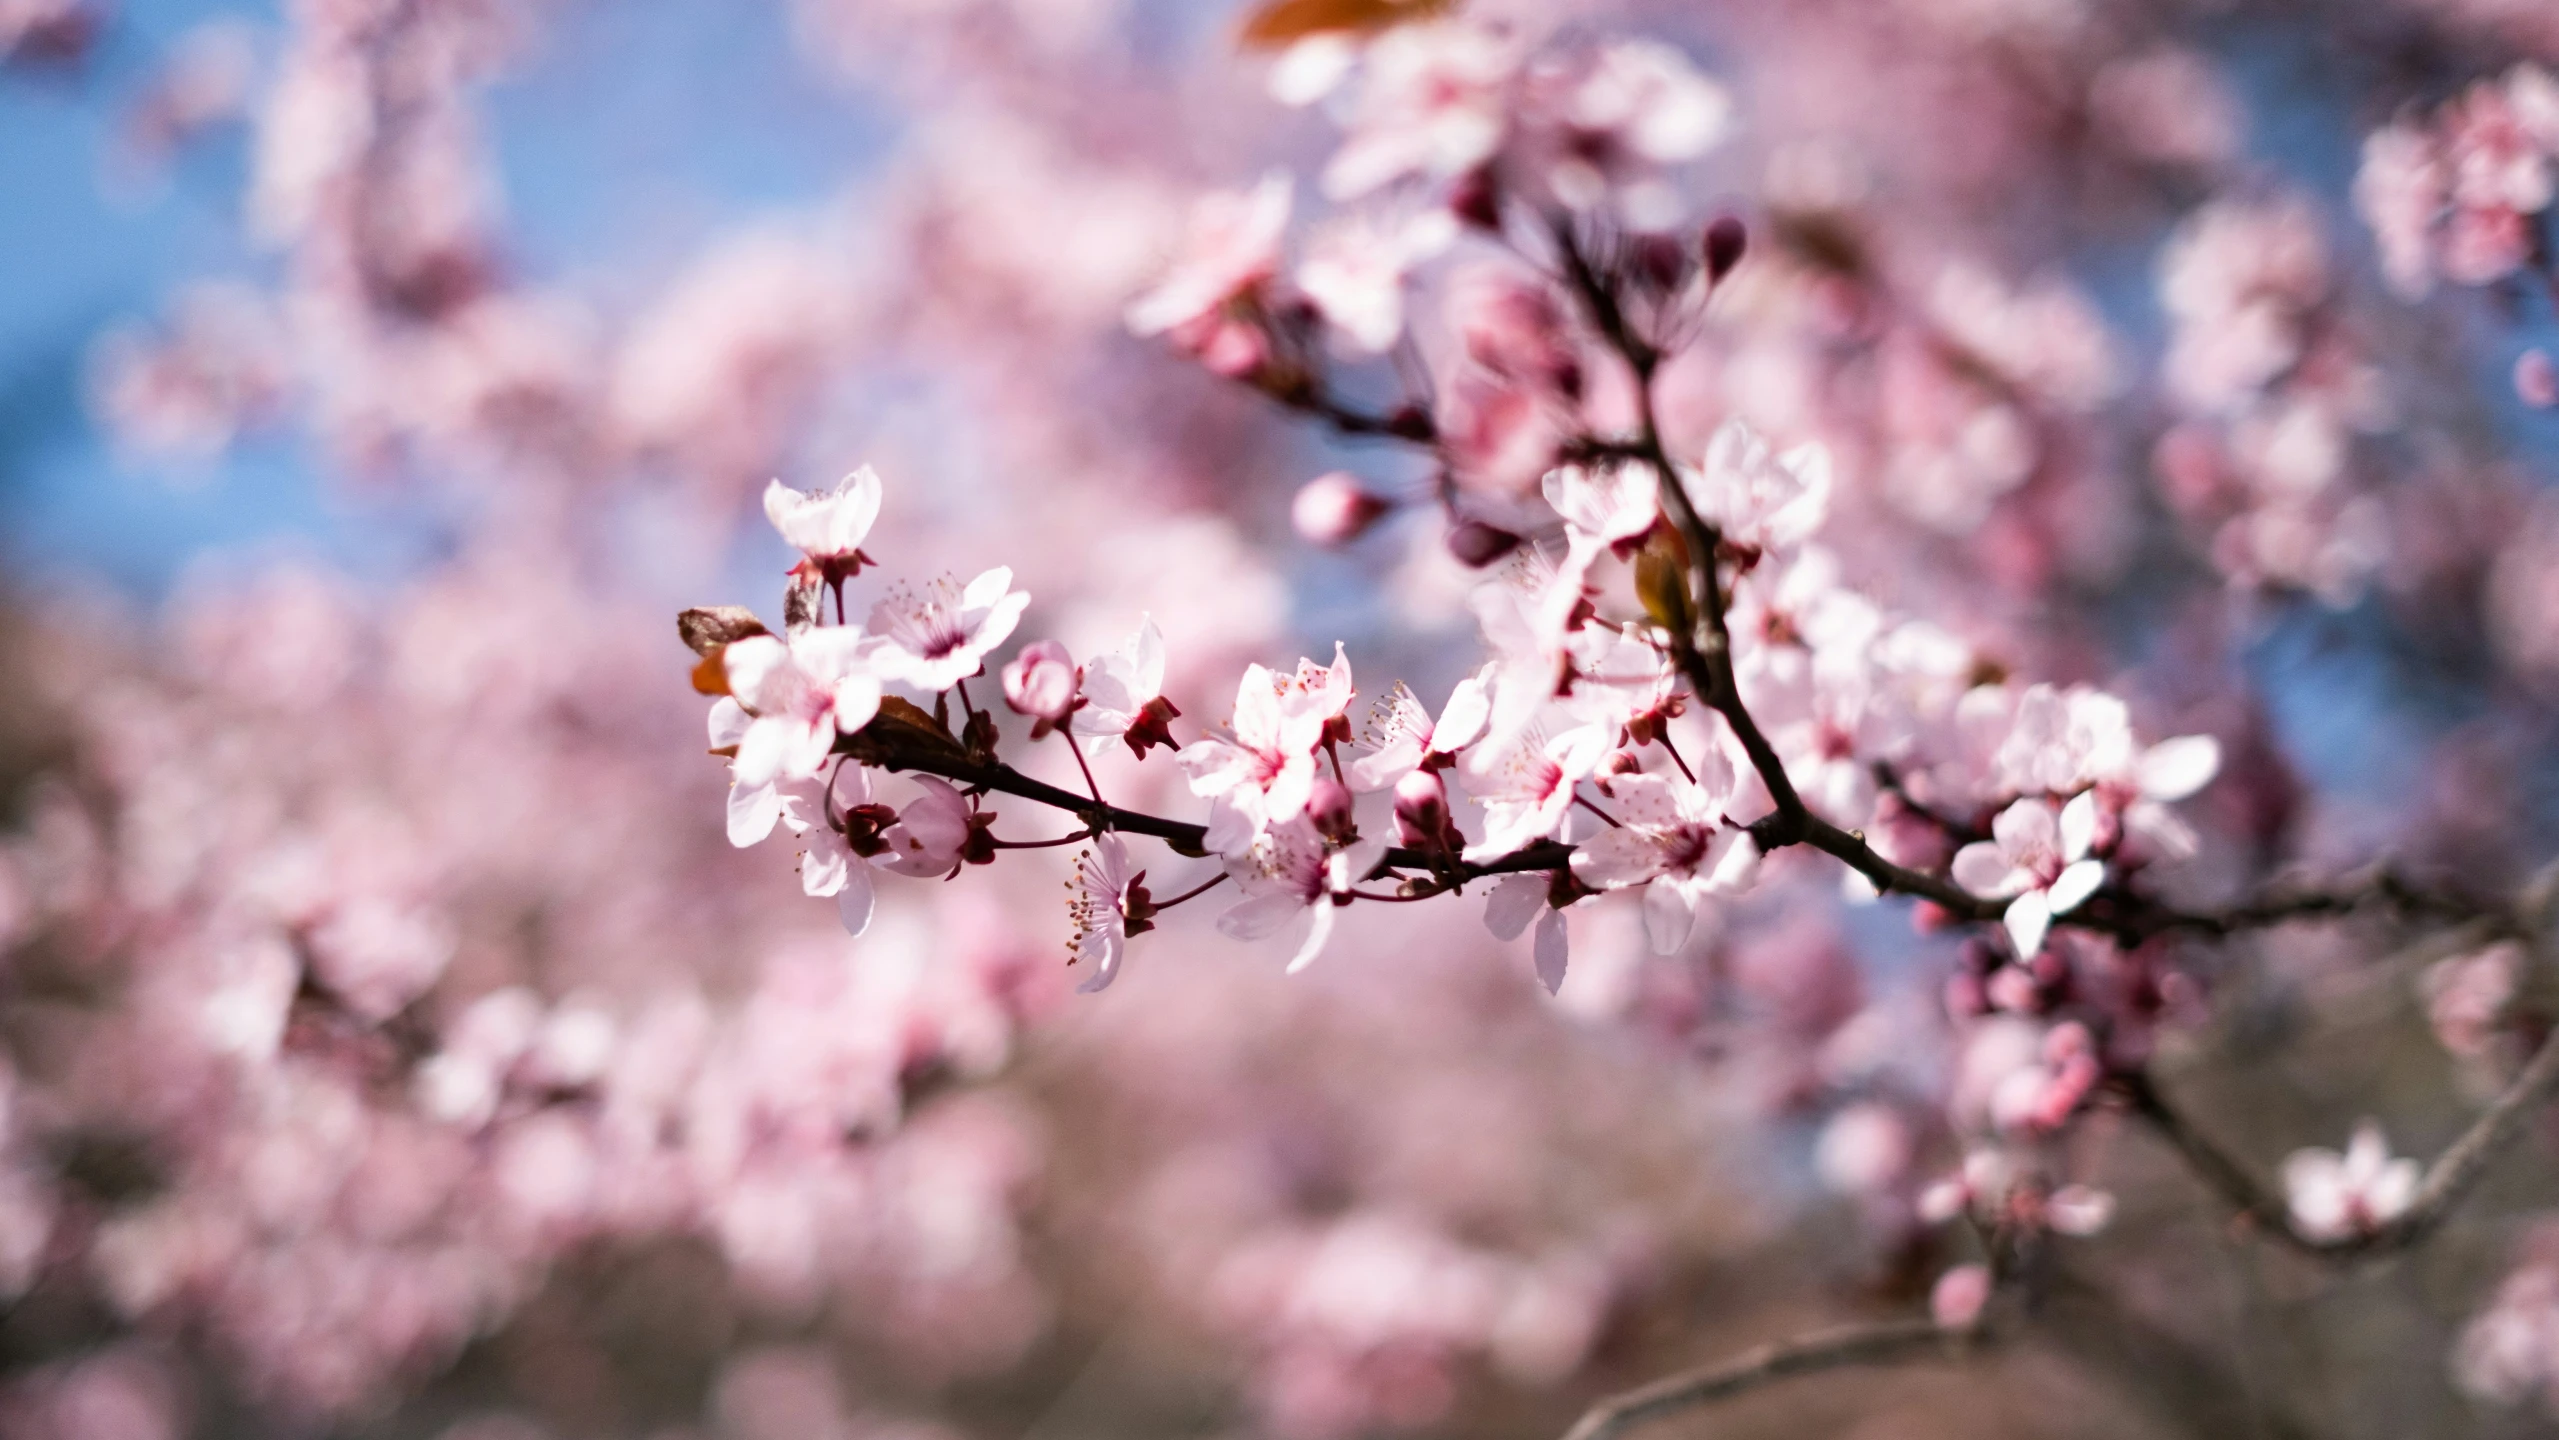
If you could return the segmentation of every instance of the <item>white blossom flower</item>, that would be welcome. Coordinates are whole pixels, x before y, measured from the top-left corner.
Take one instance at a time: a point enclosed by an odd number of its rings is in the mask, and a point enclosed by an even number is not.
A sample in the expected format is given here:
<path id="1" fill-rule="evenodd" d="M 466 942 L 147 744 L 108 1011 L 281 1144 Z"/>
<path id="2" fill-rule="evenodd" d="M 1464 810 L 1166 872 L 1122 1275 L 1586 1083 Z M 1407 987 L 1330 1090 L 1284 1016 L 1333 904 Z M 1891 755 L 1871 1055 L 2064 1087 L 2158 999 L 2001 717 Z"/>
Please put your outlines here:
<path id="1" fill-rule="evenodd" d="M 881 697 L 881 678 L 867 658 L 865 636 L 844 627 L 819 627 L 785 640 L 766 634 L 731 642 L 722 654 L 728 688 L 749 720 L 735 736 L 734 781 L 749 789 L 753 813 L 761 813 L 762 801 L 752 799 L 752 791 L 778 778 L 813 779 L 823 768 L 838 733 L 856 733 L 876 715 Z M 740 798 L 732 796 L 733 816 Z"/>
<path id="2" fill-rule="evenodd" d="M 1699 903 L 1710 894 L 1736 894 L 1747 888 L 1756 873 L 1760 852 L 1748 833 L 1725 818 L 1738 784 L 1733 766 L 1717 751 L 1700 759 L 1698 781 L 1640 773 L 1618 777 L 1608 785 L 1618 823 L 1584 840 L 1571 860 L 1574 875 L 1598 890 L 1644 886 L 1643 911 L 1647 933 L 1657 953 L 1671 954 L 1688 940 Z"/>
<path id="3" fill-rule="evenodd" d="M 1323 172 L 1324 191 L 1335 200 L 1354 199 L 1412 174 L 1448 179 L 1472 169 L 1498 152 L 1508 128 L 1511 82 L 1521 62 L 1518 45 L 1491 28 L 1457 22 L 1395 26 L 1369 47 L 1349 136 Z"/>
<path id="4" fill-rule="evenodd" d="M 2414 1202 L 2421 1179 L 2420 1167 L 2413 1159 L 2391 1157 L 2385 1137 L 2378 1125 L 2368 1120 L 2357 1127 L 2344 1154 L 2314 1147 L 2293 1153 L 2282 1168 L 2290 1212 L 2300 1229 L 2312 1238 L 2333 1240 L 2370 1232 L 2404 1214 Z"/>
<path id="5" fill-rule="evenodd" d="M 1302 816 L 1274 826 L 1255 841 L 1247 855 L 1229 859 L 1228 866 L 1247 895 L 1219 918 L 1219 929 L 1233 938 L 1252 941 L 1272 934 L 1302 912 L 1312 912 L 1309 930 L 1286 968 L 1291 975 L 1305 968 L 1323 949 L 1333 924 L 1334 914 L 1350 891 L 1384 857 L 1384 841 L 1364 841 L 1333 851 L 1311 822 Z"/>
<path id="6" fill-rule="evenodd" d="M 2024 798 L 2004 809 L 1992 822 L 1993 840 L 1966 845 L 1953 859 L 1952 874 L 1959 886 L 1990 899 L 2011 898 L 2002 920 L 2021 959 L 2037 954 L 2053 919 L 2074 909 L 2098 889 L 2105 879 L 2104 864 L 2088 855 L 2098 817 L 2094 792 L 2083 792 L 2057 813 L 2049 800 Z"/>
<path id="7" fill-rule="evenodd" d="M 1490 718 L 1493 665 L 1489 664 L 1457 683 L 1436 722 L 1401 681 L 1373 709 L 1367 741 L 1370 752 L 1351 761 L 1346 772 L 1352 789 L 1364 793 L 1389 788 L 1417 769 L 1442 766 L 1481 737 Z"/>
<path id="8" fill-rule="evenodd" d="M 1809 539 L 1826 520 L 1832 483 L 1832 464 L 1826 448 L 1810 443 L 1778 454 L 1745 422 L 1729 419 L 1711 436 L 1701 471 L 1682 471 L 1681 482 L 1698 514 L 1734 544 L 1778 551 L 1789 550 Z"/>
<path id="9" fill-rule="evenodd" d="M 1193 210 L 1180 259 L 1156 285 L 1129 305 L 1125 319 L 1131 332 L 1144 338 L 1210 319 L 1232 301 L 1256 289 L 1278 272 L 1281 240 L 1290 214 L 1292 182 L 1286 172 L 1272 171 L 1248 192 L 1223 192 L 1202 197 Z"/>
<path id="10" fill-rule="evenodd" d="M 1296 278 L 1307 299 L 1352 349 L 1365 354 L 1381 354 L 1393 346 L 1405 327 L 1404 285 L 1412 265 L 1446 250 L 1456 237 L 1456 219 L 1444 208 L 1432 208 L 1393 225 L 1362 217 L 1346 217 L 1327 224 L 1313 237 Z"/>
<path id="11" fill-rule="evenodd" d="M 875 606 L 870 617 L 870 663 L 881 679 L 909 684 L 929 692 L 941 692 L 982 669 L 986 655 L 1010 637 L 1030 599 L 1026 592 L 1011 590 L 1012 571 L 1000 566 L 979 574 L 963 589 L 949 576 L 939 577 L 920 591 L 905 588 Z"/>
<path id="12" fill-rule="evenodd" d="M 762 500 L 766 515 L 782 538 L 828 574 L 855 574 L 868 559 L 859 548 L 873 527 L 882 502 L 882 481 L 870 466 L 864 465 L 842 479 L 832 491 L 810 492 L 790 488 L 777 479 L 769 483 Z"/>
<path id="13" fill-rule="evenodd" d="M 1096 838 L 1094 846 L 1078 857 L 1076 880 L 1070 883 L 1070 916 L 1076 931 L 1070 943 L 1070 964 L 1086 967 L 1078 991 L 1094 994 L 1115 980 L 1128 936 L 1151 928 L 1152 905 L 1144 884 L 1145 872 L 1132 872 L 1125 844 L 1115 832 L 1105 832 Z"/>
<path id="14" fill-rule="evenodd" d="M 1351 699 L 1349 667 L 1337 650 L 1336 666 L 1326 670 L 1305 659 L 1296 674 L 1282 678 L 1257 663 L 1248 667 L 1239 685 L 1237 702 L 1227 736 L 1209 736 L 1182 749 L 1175 758 L 1190 779 L 1193 793 L 1212 802 L 1205 843 L 1210 850 L 1227 856 L 1240 856 L 1271 827 L 1302 814 L 1310 797 L 1315 773 L 1314 752 Z"/>
<path id="15" fill-rule="evenodd" d="M 1475 748 L 1459 771 L 1467 790 L 1485 807 L 1484 837 L 1464 850 L 1464 859 L 1478 862 L 1506 855 L 1556 834 L 1573 802 L 1576 783 L 1592 775 L 1609 746 L 1609 737 L 1597 727 L 1584 724 L 1547 739 L 1531 730 L 1503 749 Z"/>
<path id="16" fill-rule="evenodd" d="M 1116 651 L 1093 658 L 1085 667 L 1082 694 L 1085 703 L 1068 718 L 1068 729 L 1091 753 L 1114 739 L 1121 739 L 1142 759 L 1151 745 L 1172 745 L 1168 721 L 1180 714 L 1161 694 L 1166 662 L 1164 638 L 1151 617 L 1144 617 L 1137 632 Z"/>

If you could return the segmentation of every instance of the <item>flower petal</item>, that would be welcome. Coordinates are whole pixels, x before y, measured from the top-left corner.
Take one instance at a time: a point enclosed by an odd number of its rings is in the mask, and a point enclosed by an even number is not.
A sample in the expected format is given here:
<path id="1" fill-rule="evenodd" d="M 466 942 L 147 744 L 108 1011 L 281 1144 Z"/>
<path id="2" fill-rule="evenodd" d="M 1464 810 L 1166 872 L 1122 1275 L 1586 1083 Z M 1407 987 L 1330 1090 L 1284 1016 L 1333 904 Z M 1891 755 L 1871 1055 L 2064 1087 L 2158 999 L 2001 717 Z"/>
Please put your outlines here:
<path id="1" fill-rule="evenodd" d="M 843 887 L 835 894 L 839 918 L 847 934 L 858 938 L 868 929 L 874 910 L 874 883 L 871 867 L 857 862 L 849 867 Z"/>
<path id="2" fill-rule="evenodd" d="M 1549 910 L 1537 923 L 1533 948 L 1533 959 L 1537 976 L 1550 995 L 1557 993 L 1566 975 L 1569 956 L 1568 932 L 1565 918 L 1561 912 Z"/>
<path id="3" fill-rule="evenodd" d="M 1488 893 L 1485 915 L 1486 927 L 1496 938 L 1507 941 L 1519 936 L 1547 901 L 1551 882 L 1542 874 L 1522 873 L 1508 876 L 1497 882 Z"/>
<path id="4" fill-rule="evenodd" d="M 2065 868 L 2048 889 L 2047 898 L 2050 912 L 2054 915 L 2066 914 L 2075 909 L 2101 886 L 2105 877 L 2105 868 L 2102 862 L 2092 858 L 2081 860 Z"/>
<path id="5" fill-rule="evenodd" d="M 1668 955 L 1677 952 L 1686 942 L 1694 926 L 1696 900 L 1671 876 L 1660 876 L 1646 886 L 1643 897 L 1643 914 L 1646 931 L 1656 954 Z"/>
<path id="6" fill-rule="evenodd" d="M 2050 924 L 2051 910 L 2047 893 L 2041 890 L 2028 890 L 2011 901 L 2002 920 L 2021 960 L 2038 954 Z"/>
<path id="7" fill-rule="evenodd" d="M 2218 773 L 2221 759 L 2218 740 L 2206 734 L 2172 738 L 2153 746 L 2140 757 L 2137 766 L 2137 782 L 2144 797 L 2155 800 L 2174 801 L 2187 798 L 2206 786 Z"/>

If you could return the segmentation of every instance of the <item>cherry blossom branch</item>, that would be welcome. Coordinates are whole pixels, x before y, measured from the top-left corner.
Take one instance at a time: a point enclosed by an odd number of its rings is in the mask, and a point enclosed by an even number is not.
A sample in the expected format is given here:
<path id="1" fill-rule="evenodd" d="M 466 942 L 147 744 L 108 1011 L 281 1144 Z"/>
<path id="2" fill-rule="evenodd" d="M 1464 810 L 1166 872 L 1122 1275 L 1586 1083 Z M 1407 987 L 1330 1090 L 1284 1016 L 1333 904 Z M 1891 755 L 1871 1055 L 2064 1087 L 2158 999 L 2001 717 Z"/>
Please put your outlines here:
<path id="1" fill-rule="evenodd" d="M 1902 1320 L 1843 1327 L 1760 1346 L 1720 1363 L 1678 1373 L 1607 1399 L 1590 1408 L 1566 1435 L 1565 1440 L 1612 1440 L 1636 1427 L 1671 1414 L 1724 1400 L 1779 1380 L 1857 1366 L 1958 1358 L 1983 1339 L 1982 1326 L 1948 1327 L 1929 1320 Z"/>
<path id="2" fill-rule="evenodd" d="M 1978 922 L 1999 919 L 2007 901 L 1972 894 L 1948 878 L 1899 865 L 1875 851 L 1861 832 L 1849 832 L 1811 812 L 1737 689 L 1719 558 L 1723 536 L 1695 510 L 1662 441 L 1651 385 L 1660 352 L 1633 328 L 1612 287 L 1591 262 L 1568 218 L 1558 216 L 1550 224 L 1565 277 L 1599 335 L 1633 372 L 1636 433 L 1632 439 L 1576 441 L 1585 453 L 1626 458 L 1654 470 L 1660 499 L 1689 549 L 1690 588 L 1704 634 L 1667 626 L 1681 672 L 1705 704 L 1725 719 L 1769 794 L 1774 809 L 1747 828 L 1763 854 L 1803 843 L 1854 868 L 1880 892 L 1926 899 L 1958 919 Z M 2186 913 L 2120 892 L 2085 913 L 2056 917 L 2055 924 L 2109 935 L 2129 945 L 2180 929 L 2218 937 L 2299 918 L 2341 914 L 2384 900 L 2408 912 L 2467 918 L 2485 913 L 2484 908 L 2450 895 L 2419 889 L 2384 869 L 2366 881 L 2336 890 L 2308 890 L 2272 897 L 2222 912 Z M 1969 833 L 1924 810 L 1951 834 Z"/>
<path id="3" fill-rule="evenodd" d="M 2144 1070 L 2116 1076 L 2115 1085 L 2141 1115 L 2179 1151 L 2193 1170 L 2228 1201 L 2242 1221 L 2261 1227 L 2295 1250 L 2324 1258 L 2348 1259 L 2389 1253 L 2412 1247 L 2431 1236 L 2482 1178 L 2491 1162 L 2517 1134 L 2528 1115 L 2559 1092 L 2559 1033 L 2551 1035 L 2501 1093 L 2427 1169 L 2407 1210 L 2370 1228 L 2335 1236 L 2306 1232 L 2295 1219 L 2286 1200 L 2256 1178 L 2249 1168 L 2172 1106 Z"/>
<path id="4" fill-rule="evenodd" d="M 885 713 L 862 731 L 838 739 L 836 750 L 866 764 L 884 769 L 934 775 L 976 789 L 1005 794 L 1068 812 L 1095 828 L 1153 837 L 1190 856 L 1205 855 L 1205 826 L 1100 803 L 1026 775 L 1000 762 L 973 758 L 947 735 L 910 722 L 898 723 Z M 1452 872 L 1459 883 L 1489 876 L 1566 869 L 1572 848 L 1549 840 L 1488 861 L 1457 861 L 1402 846 L 1388 849 L 1380 863 L 1384 868 Z"/>
<path id="5" fill-rule="evenodd" d="M 2386 867 L 2374 867 L 2357 877 L 2348 877 L 2332 887 L 2285 887 L 2254 900 L 2221 911 L 2189 912 L 2173 910 L 2130 896 L 2100 895 L 2124 909 L 2123 915 L 2107 928 L 2131 942 L 2182 930 L 2220 939 L 2241 931 L 2265 928 L 2291 920 L 2342 916 L 2370 906 L 2387 905 L 2403 913 L 2452 920 L 2489 919 L 2510 932 L 2521 928 L 2505 907 L 2418 885 Z"/>

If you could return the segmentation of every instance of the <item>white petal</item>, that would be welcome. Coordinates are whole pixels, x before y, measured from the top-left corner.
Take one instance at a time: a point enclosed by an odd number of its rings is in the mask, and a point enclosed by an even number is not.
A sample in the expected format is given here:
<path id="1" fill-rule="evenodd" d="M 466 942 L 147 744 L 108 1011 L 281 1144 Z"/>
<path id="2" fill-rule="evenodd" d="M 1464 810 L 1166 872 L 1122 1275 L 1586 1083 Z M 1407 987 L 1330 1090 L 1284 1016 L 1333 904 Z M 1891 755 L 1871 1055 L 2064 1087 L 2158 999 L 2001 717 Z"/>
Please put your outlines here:
<path id="1" fill-rule="evenodd" d="M 1334 922 L 1334 913 L 1339 907 L 1330 903 L 1319 903 L 1312 907 L 1311 922 L 1308 933 L 1297 952 L 1288 963 L 1285 973 L 1296 974 L 1310 964 L 1319 954 L 1327 941 Z"/>
<path id="2" fill-rule="evenodd" d="M 1330 857 L 1327 867 L 1327 888 L 1338 894 L 1367 878 L 1376 868 L 1389 847 L 1383 839 L 1367 839 L 1356 842 Z"/>
<path id="3" fill-rule="evenodd" d="M 2105 877 L 2105 868 L 2102 862 L 2092 858 L 2079 861 L 2065 868 L 2048 889 L 2047 898 L 2050 911 L 2053 915 L 2066 914 L 2075 909 L 2101 886 Z"/>
<path id="4" fill-rule="evenodd" d="M 962 605 L 969 610 L 978 610 L 990 607 L 1011 590 L 1012 573 L 1009 567 L 997 566 L 981 573 L 968 582 L 962 597 Z"/>
<path id="5" fill-rule="evenodd" d="M 1360 793 L 1370 793 L 1390 787 L 1417 768 L 1423 756 L 1423 741 L 1408 735 L 1398 737 L 1382 749 L 1355 759 L 1347 766 L 1346 775 L 1350 788 Z"/>
<path id="6" fill-rule="evenodd" d="M 781 639 L 768 634 L 751 636 L 731 642 L 721 652 L 724 671 L 731 693 L 747 707 L 760 713 L 776 707 L 767 703 L 769 688 L 780 689 L 785 676 L 794 669 L 789 648 Z"/>
<path id="7" fill-rule="evenodd" d="M 1598 889 L 1617 889 L 1645 882 L 1661 872 L 1662 853 L 1658 843 L 1636 830 L 1621 827 L 1604 830 L 1587 840 L 1575 852 L 1570 861 L 1573 874 L 1585 884 Z"/>
<path id="8" fill-rule="evenodd" d="M 2094 842 L 2099 815 L 2096 790 L 2083 791 L 2064 806 L 2059 816 L 2059 834 L 2062 856 L 2067 860 L 2076 861 L 2086 856 Z"/>
<path id="9" fill-rule="evenodd" d="M 1695 899 L 1672 877 L 1662 875 L 1646 886 L 1642 904 L 1645 928 L 1656 954 L 1673 954 L 1685 944 L 1693 928 L 1695 917 Z"/>
<path id="10" fill-rule="evenodd" d="M 978 622 L 971 635 L 969 648 L 981 654 L 1002 645 L 1015 629 L 1030 600 L 1028 592 L 1014 591 L 995 601 L 983 619 Z"/>
<path id="11" fill-rule="evenodd" d="M 728 839 L 734 847 L 744 848 L 754 845 L 768 836 L 781 815 L 782 799 L 776 786 L 769 781 L 759 785 L 732 784 L 728 793 L 726 823 Z"/>
<path id="12" fill-rule="evenodd" d="M 1978 842 L 1963 847 L 1953 859 L 1951 875 L 1960 886 L 1976 895 L 1995 896 L 2008 887 L 2013 866 L 1995 842 Z"/>
<path id="13" fill-rule="evenodd" d="M 2048 897 L 2043 890 L 2029 890 L 2017 897 L 2008 907 L 2002 918 L 2020 959 L 2031 958 L 2039 952 L 2050 922 L 2051 912 Z"/>
<path id="14" fill-rule="evenodd" d="M 2010 805 L 1993 819 L 1993 833 L 2001 850 L 2013 861 L 2042 854 L 2059 852 L 2059 829 L 2055 812 L 2049 802 L 2039 799 L 2022 799 Z"/>
<path id="15" fill-rule="evenodd" d="M 715 750 L 730 749 L 740 744 L 752 720 L 743 707 L 734 697 L 722 696 L 714 703 L 708 715 L 708 735 L 710 747 Z"/>
<path id="16" fill-rule="evenodd" d="M 1545 874 L 1522 873 L 1508 876 L 1496 882 L 1488 894 L 1485 915 L 1486 927 L 1495 937 L 1507 941 L 1519 936 L 1547 901 L 1551 883 Z"/>
<path id="17" fill-rule="evenodd" d="M 1569 956 L 1567 924 L 1561 912 L 1550 910 L 1538 921 L 1533 944 L 1533 956 L 1536 974 L 1550 995 L 1557 993 L 1566 975 Z"/>
<path id="18" fill-rule="evenodd" d="M 837 731 L 847 734 L 858 732 L 877 715 L 883 696 L 881 681 L 875 674 L 860 672 L 845 676 L 834 686 L 832 709 Z"/>
<path id="19" fill-rule="evenodd" d="M 2151 747 L 2138 761 L 2138 784 L 2144 797 L 2165 802 L 2185 799 L 2206 786 L 2218 772 L 2221 757 L 2217 738 L 2205 735 L 2175 737 Z"/>
<path id="20" fill-rule="evenodd" d="M 1488 664 L 1473 675 L 1458 682 L 1432 730 L 1429 742 L 1431 750 L 1454 755 L 1482 735 L 1489 721 L 1491 710 L 1490 687 L 1496 665 Z"/>
<path id="21" fill-rule="evenodd" d="M 1085 975 L 1077 987 L 1078 993 L 1090 994 L 1098 992 L 1109 986 L 1115 978 L 1125 949 L 1125 938 L 1115 929 L 1096 934 L 1081 953 L 1094 961 L 1094 968 Z"/>
<path id="22" fill-rule="evenodd" d="M 848 882 L 848 874 L 856 862 L 841 835 L 829 828 L 812 831 L 801 860 L 800 871 L 805 894 L 816 899 L 838 894 Z"/>
<path id="23" fill-rule="evenodd" d="M 1221 932 L 1238 940 L 1252 941 L 1266 938 L 1308 908 L 1300 895 L 1282 890 L 1251 897 L 1237 903 L 1222 914 L 1217 923 Z M 1328 903 L 1314 908 L 1328 910 L 1334 908 Z"/>
<path id="24" fill-rule="evenodd" d="M 859 547 L 875 523 L 883 499 L 883 483 L 871 466 L 865 464 L 838 483 L 830 539 L 837 554 L 848 554 Z"/>
<path id="25" fill-rule="evenodd" d="M 1761 853 L 1754 839 L 1745 831 L 1727 829 L 1719 833 L 1711 848 L 1709 861 L 1698 870 L 1709 891 L 1724 895 L 1741 894 L 1755 880 Z"/>
<path id="26" fill-rule="evenodd" d="M 859 937 L 866 931 L 871 921 L 874 907 L 874 882 L 871 869 L 867 864 L 857 863 L 850 866 L 844 884 L 835 896 L 840 920 L 848 935 Z"/>

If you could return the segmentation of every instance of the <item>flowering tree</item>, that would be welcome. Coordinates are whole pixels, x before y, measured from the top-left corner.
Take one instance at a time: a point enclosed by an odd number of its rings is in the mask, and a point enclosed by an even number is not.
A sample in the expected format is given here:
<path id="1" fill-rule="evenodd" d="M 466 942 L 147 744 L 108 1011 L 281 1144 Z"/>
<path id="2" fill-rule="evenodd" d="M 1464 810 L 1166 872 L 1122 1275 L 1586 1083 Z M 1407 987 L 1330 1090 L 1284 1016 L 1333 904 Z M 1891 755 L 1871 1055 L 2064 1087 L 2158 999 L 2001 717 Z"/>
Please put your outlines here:
<path id="1" fill-rule="evenodd" d="M 740 226 L 634 291 L 516 264 L 496 200 L 483 91 L 564 16 L 505 6 L 307 0 L 261 64 L 237 27 L 191 34 L 138 95 L 119 155 L 156 165 L 243 111 L 255 124 L 247 217 L 277 262 L 99 341 L 91 403 L 127 451 L 193 458 L 291 421 L 338 473 L 452 507 L 450 556 L 376 587 L 287 566 L 191 582 L 160 629 L 49 605 L 11 641 L 27 694 L 6 885 L 12 1007 L 0 1209 L 9 1423 L 36 1435 L 447 1423 L 459 1434 L 1000 1431 L 1067 1423 L 1189 1434 L 1202 1408 L 1289 1440 L 1462 1426 L 1598 1440 L 1743 1395 L 1826 1414 L 1790 1377 L 1935 1359 L 2018 1429 L 2351 1430 L 2336 1393 L 2420 1434 L 2499 1422 L 2559 1395 L 2559 1294 L 2548 1237 L 2550 726 L 2559 542 L 2524 413 L 2443 356 L 2487 357 L 2527 407 L 2559 399 L 2545 353 L 2428 290 L 2481 287 L 2520 330 L 2548 323 L 2559 35 L 2538 8 L 2477 0 L 2204 19 L 2175 4 L 1774 4 L 1743 14 L 1279 1 L 1200 33 L 1103 6 L 799 2 L 796 46 L 911 121 L 848 214 Z M 2369 135 L 2351 192 L 2324 193 L 2248 136 L 2263 56 L 2307 56 Z M 79 63 L 108 18 L 51 0 L 0 14 L 0 51 L 26 69 Z M 664 635 L 666 574 L 713 593 L 741 550 L 781 604 L 683 610 L 692 696 Z"/>

